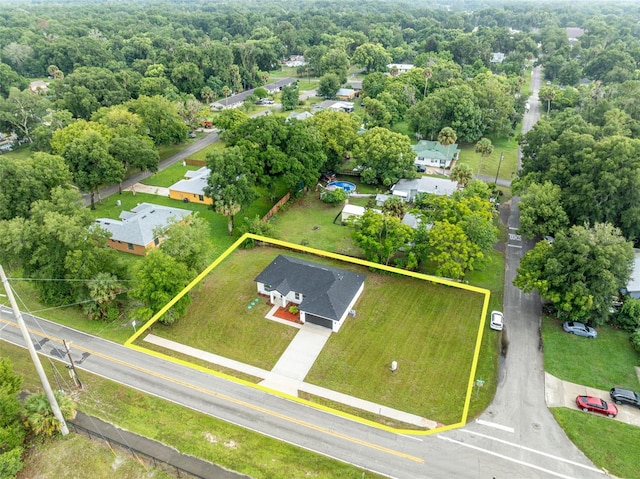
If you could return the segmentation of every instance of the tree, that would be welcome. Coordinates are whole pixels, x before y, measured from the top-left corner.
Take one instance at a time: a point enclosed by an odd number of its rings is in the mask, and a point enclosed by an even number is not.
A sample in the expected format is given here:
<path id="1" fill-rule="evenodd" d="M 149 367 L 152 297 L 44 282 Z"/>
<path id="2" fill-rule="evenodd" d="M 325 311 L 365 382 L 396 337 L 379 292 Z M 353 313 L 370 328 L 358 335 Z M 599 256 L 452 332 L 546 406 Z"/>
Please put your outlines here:
<path id="1" fill-rule="evenodd" d="M 477 142 L 475 146 L 475 152 L 480 154 L 480 158 L 478 166 L 478 170 L 477 174 L 479 175 L 481 170 L 482 161 L 485 156 L 490 156 L 493 152 L 494 148 L 491 142 L 488 138 L 483 138 Z"/>
<path id="2" fill-rule="evenodd" d="M 534 183 L 528 186 L 525 193 L 521 197 L 521 201 L 517 204 L 520 211 L 520 224 L 519 233 L 530 239 L 536 237 L 541 238 L 549 235 L 553 236 L 558 231 L 568 226 L 569 220 L 562 206 L 562 193 L 560 187 L 546 180 L 543 184 Z"/>
<path id="3" fill-rule="evenodd" d="M 353 149 L 358 136 L 358 130 L 360 126 L 360 120 L 355 116 L 347 113 L 328 110 L 324 110 L 317 113 L 307 121 L 311 124 L 318 133 L 321 139 L 322 146 L 327 158 L 327 160 L 323 168 L 327 171 L 335 170 L 343 164 L 345 156 L 349 154 Z"/>
<path id="4" fill-rule="evenodd" d="M 281 97 L 282 109 L 284 111 L 289 111 L 293 110 L 298 107 L 299 99 L 299 90 L 297 84 L 282 87 L 281 91 L 282 91 Z"/>
<path id="5" fill-rule="evenodd" d="M 620 309 L 615 317 L 615 322 L 617 326 L 626 331 L 632 332 L 640 328 L 640 300 L 630 297 L 626 297 Z"/>
<path id="6" fill-rule="evenodd" d="M 208 253 L 210 248 L 209 229 L 207 222 L 198 216 L 194 213 L 178 222 L 174 221 L 170 222 L 158 235 L 162 235 L 164 238 L 160 246 L 161 250 L 187 267 L 191 274 L 196 274 L 203 270 L 208 264 Z"/>
<path id="7" fill-rule="evenodd" d="M 460 279 L 464 277 L 467 272 L 473 270 L 474 262 L 483 257 L 480 247 L 474 243 L 469 239 L 460 225 L 450 223 L 448 220 L 435 222 L 428 234 L 429 260 L 436 265 L 436 274 L 440 276 L 456 279 Z"/>
<path id="8" fill-rule="evenodd" d="M 185 288 L 191 279 L 191 275 L 187 267 L 161 250 L 156 248 L 149 252 L 145 258 L 134 267 L 133 274 L 136 286 L 129 292 L 130 296 L 142 304 L 134 310 L 134 316 L 142 321 L 146 321 L 155 315 L 181 291 Z M 184 313 L 191 301 L 190 294 L 185 294 L 158 320 L 162 323 L 171 324 Z"/>
<path id="9" fill-rule="evenodd" d="M 608 319 L 612 296 L 616 294 L 620 286 L 626 284 L 630 275 L 633 256 L 632 244 L 622 236 L 620 230 L 609 224 L 598 223 L 593 226 L 574 226 L 567 230 L 558 232 L 552 245 L 545 241 L 540 242 L 522 258 L 514 283 L 519 288 L 528 293 L 535 290 L 544 298 L 552 302 L 561 315 L 566 316 L 574 320 L 601 324 Z"/>
<path id="10" fill-rule="evenodd" d="M 90 193 L 91 209 L 95 209 L 95 203 L 94 198 L 100 187 L 106 184 L 118 183 L 123 179 L 125 171 L 124 166 L 120 162 L 113 158 L 109 152 L 108 145 L 104 138 L 97 132 L 88 130 L 81 136 L 65 146 L 62 155 L 67 162 L 74 178 L 74 183 L 82 190 Z"/>
<path id="11" fill-rule="evenodd" d="M 465 164 L 458 163 L 452 170 L 450 175 L 450 179 L 457 182 L 459 186 L 465 187 L 473 178 L 473 173 L 471 167 Z"/>
<path id="12" fill-rule="evenodd" d="M 38 152 L 26 160 L 15 160 L 0 156 L 0 178 L 2 178 L 2 188 L 0 188 L 0 219 L 10 219 L 18 216 L 27 217 L 32 203 L 38 200 L 49 199 L 53 188 L 60 186 L 67 187 L 71 185 L 72 176 L 64 159 L 60 156 L 56 156 Z"/>
<path id="13" fill-rule="evenodd" d="M 367 131 L 359 137 L 354 149 L 355 156 L 359 158 L 364 168 L 361 172 L 361 177 L 364 182 L 370 184 L 382 184 L 389 187 L 401 178 L 415 178 L 415 169 L 413 165 L 415 157 L 415 152 L 412 148 L 409 138 L 405 135 L 393 132 L 384 128 L 377 127 Z"/>
<path id="14" fill-rule="evenodd" d="M 412 241 L 414 233 L 413 229 L 409 226 L 404 224 L 396 217 L 384 214 L 381 214 L 369 209 L 365 211 L 364 215 L 356 219 L 354 224 L 355 228 L 353 235 L 354 243 L 364 250 L 365 256 L 368 260 L 381 264 L 388 265 L 400 248 L 405 246 Z"/>
<path id="15" fill-rule="evenodd" d="M 129 171 L 130 168 L 135 168 L 141 171 L 147 171 L 154 172 L 158 171 L 159 159 L 158 151 L 154 148 L 151 140 L 147 137 L 141 137 L 131 136 L 125 137 L 115 136 L 108 145 L 109 151 L 113 158 L 123 164 L 125 171 Z"/>
<path id="16" fill-rule="evenodd" d="M 389 77 L 383 73 L 379 72 L 375 72 L 368 75 L 363 79 L 362 84 L 362 92 L 365 97 L 374 98 L 385 90 L 386 85 L 389 79 Z"/>
<path id="17" fill-rule="evenodd" d="M 366 68 L 367 73 L 374 72 L 386 72 L 387 66 L 392 60 L 391 56 L 381 44 L 365 43 L 356 48 L 352 57 L 351 62 L 360 66 Z"/>
<path id="18" fill-rule="evenodd" d="M 54 436 L 60 432 L 61 424 L 54 415 L 51 409 L 51 406 L 44 392 L 41 392 L 30 395 L 25 399 L 24 406 L 26 416 L 25 423 L 32 433 L 37 435 Z M 54 391 L 54 396 L 62 414 L 65 420 L 75 417 L 76 412 L 74 403 L 70 397 L 63 392 L 58 391 Z"/>
<path id="19" fill-rule="evenodd" d="M 248 118 L 247 114 L 238 109 L 234 108 L 232 109 L 225 109 L 216 116 L 215 121 L 215 125 L 219 128 L 223 130 L 231 130 L 233 129 L 242 123 Z"/>
<path id="20" fill-rule="evenodd" d="M 341 82 L 337 75 L 333 73 L 329 73 L 322 76 L 319 81 L 318 94 L 326 98 L 334 98 L 340 87 Z"/>
<path id="21" fill-rule="evenodd" d="M 4 63 L 0 62 L 0 98 L 6 97 L 9 93 L 11 88 L 16 88 L 20 91 L 27 87 L 27 81 L 23 78 L 17 73 L 8 65 Z"/>
<path id="22" fill-rule="evenodd" d="M 7 99 L 0 98 L 0 129 L 4 131 L 16 131 L 20 137 L 32 142 L 32 130 L 41 124 L 48 108 L 51 104 L 44 96 L 34 94 L 28 90 L 21 91 L 13 87 L 9 89 L 9 94 Z"/>
<path id="23" fill-rule="evenodd" d="M 407 203 L 403 199 L 398 196 L 392 195 L 383 202 L 382 209 L 383 213 L 397 218 L 401 220 L 403 219 L 407 211 Z"/>
<path id="24" fill-rule="evenodd" d="M 207 165 L 211 172 L 207 180 L 207 185 L 204 189 L 205 195 L 213 199 L 213 206 L 216 212 L 227 217 L 229 235 L 233 235 L 234 221 L 235 215 L 244 207 L 248 207 L 257 196 L 248 178 L 248 172 L 239 148 L 231 148 L 219 153 L 208 154 L 206 159 Z"/>
<path id="25" fill-rule="evenodd" d="M 438 135 L 438 142 L 447 148 L 447 158 L 449 158 L 449 147 L 456 142 L 457 138 L 457 134 L 456 134 L 455 130 L 449 127 L 444 127 Z M 445 168 L 445 163 L 443 163 L 443 175 Z"/>
<path id="26" fill-rule="evenodd" d="M 203 105 L 197 99 L 192 98 L 178 100 L 176 103 L 178 115 L 179 115 L 187 126 L 192 130 L 196 129 L 199 125 L 206 111 L 203 111 Z"/>
<path id="27" fill-rule="evenodd" d="M 185 141 L 187 138 L 188 129 L 178 112 L 176 105 L 167 99 L 157 96 L 152 97 L 140 96 L 139 98 L 129 101 L 125 105 L 129 110 L 139 115 L 142 119 L 155 145 L 169 145 Z"/>
<path id="28" fill-rule="evenodd" d="M 95 220 L 85 206 L 78 191 L 71 189 L 56 187 L 50 192 L 50 198 L 36 201 L 32 204 L 28 218 L 17 217 L 11 220 L 0 222 L 0 229 L 4 232 L 0 237 L 0 260 L 2 264 L 21 267 L 26 277 L 56 279 L 61 281 L 36 281 L 35 286 L 41 300 L 47 304 L 69 304 L 88 297 L 86 282 L 77 280 L 91 280 L 100 271 L 110 272 L 119 277 L 124 277 L 116 252 L 106 246 L 107 232 L 95 226 Z M 71 282 L 63 281 L 68 278 L 76 280 Z"/>
<path id="29" fill-rule="evenodd" d="M 384 128 L 388 128 L 391 126 L 392 114 L 387 109 L 383 103 L 377 99 L 369 98 L 364 98 L 364 108 L 365 112 L 364 121 L 366 128 L 380 127 Z"/>
<path id="30" fill-rule="evenodd" d="M 191 62 L 182 62 L 175 65 L 171 72 L 171 80 L 180 92 L 187 93 L 195 96 L 200 92 L 204 85 L 204 79 L 200 68 L 195 64 Z"/>
<path id="31" fill-rule="evenodd" d="M 423 69 L 423 73 L 422 73 L 425 80 L 423 95 L 425 99 L 427 95 L 427 91 L 428 81 L 433 75 L 432 69 L 427 67 Z"/>
<path id="32" fill-rule="evenodd" d="M 118 296 L 125 291 L 119 279 L 113 274 L 106 272 L 99 272 L 93 279 L 88 282 L 88 293 L 90 300 L 83 304 L 83 308 L 84 312 L 90 320 L 96 319 L 99 320 L 114 320 L 119 314 Z"/>
<path id="33" fill-rule="evenodd" d="M 557 94 L 557 91 L 554 86 L 550 85 L 543 85 L 540 89 L 538 94 L 540 98 L 547 102 L 547 113 L 549 115 L 551 102 L 554 100 Z"/>
<path id="34" fill-rule="evenodd" d="M 23 408 L 18 396 L 23 382 L 22 376 L 15 373 L 9 358 L 0 358 L 0 473 L 0 477 L 7 478 L 13 478 L 23 467 L 22 459 L 23 447 L 26 431 L 22 423 Z"/>

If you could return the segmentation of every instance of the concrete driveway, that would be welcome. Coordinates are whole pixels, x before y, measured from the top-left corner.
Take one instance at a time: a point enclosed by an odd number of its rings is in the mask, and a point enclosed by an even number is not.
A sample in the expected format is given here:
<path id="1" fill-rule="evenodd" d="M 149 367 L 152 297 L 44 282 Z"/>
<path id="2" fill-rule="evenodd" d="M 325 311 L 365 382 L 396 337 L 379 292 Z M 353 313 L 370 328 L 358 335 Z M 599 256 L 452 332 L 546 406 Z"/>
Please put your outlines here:
<path id="1" fill-rule="evenodd" d="M 605 400 L 609 400 L 609 392 L 561 380 L 548 373 L 545 373 L 545 399 L 549 407 L 567 407 L 573 409 L 577 408 L 575 400 L 578 395 L 587 395 L 601 398 Z M 622 405 L 617 407 L 619 412 L 615 420 L 640 427 L 640 409 L 627 405 Z"/>

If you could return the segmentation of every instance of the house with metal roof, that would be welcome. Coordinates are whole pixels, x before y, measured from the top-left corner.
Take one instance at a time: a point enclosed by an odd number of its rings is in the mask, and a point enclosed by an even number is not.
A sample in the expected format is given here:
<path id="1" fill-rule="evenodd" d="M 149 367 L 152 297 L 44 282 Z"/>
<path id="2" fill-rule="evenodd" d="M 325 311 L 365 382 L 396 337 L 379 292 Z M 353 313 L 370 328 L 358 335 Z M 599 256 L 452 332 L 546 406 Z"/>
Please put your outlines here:
<path id="1" fill-rule="evenodd" d="M 457 146 L 457 142 L 446 147 L 437 141 L 421 140 L 416 144 L 411 147 L 416 153 L 416 158 L 413 163 L 418 166 L 441 168 L 449 169 L 452 162 L 457 160 L 461 150 Z"/>
<path id="2" fill-rule="evenodd" d="M 636 299 L 640 299 L 640 250 L 635 250 L 635 254 L 633 266 L 631 275 L 625 288 L 622 289 L 621 292 L 628 295 L 632 298 Z"/>
<path id="3" fill-rule="evenodd" d="M 121 211 L 119 220 L 104 218 L 96 219 L 96 223 L 112 235 L 108 240 L 108 246 L 117 250 L 139 255 L 146 255 L 148 250 L 159 245 L 163 239 L 157 234 L 159 229 L 168 226 L 171 221 L 181 221 L 192 212 L 182 209 L 147 203 L 141 203 L 130 211 Z"/>
<path id="4" fill-rule="evenodd" d="M 269 297 L 270 303 L 284 308 L 291 304 L 299 306 L 300 321 L 319 325 L 337 332 L 353 309 L 364 288 L 365 275 L 279 254 L 254 280 L 257 284 L 258 293 Z"/>
<path id="5" fill-rule="evenodd" d="M 447 178 L 436 178 L 427 176 L 423 176 L 412 180 L 404 179 L 400 179 L 396 184 L 391 187 L 391 191 L 392 195 L 399 196 L 408 202 L 413 202 L 415 198 L 418 194 L 427 194 L 445 195 L 449 196 L 455 192 L 458 188 L 458 183 Z"/>
<path id="6" fill-rule="evenodd" d="M 213 204 L 212 198 L 208 197 L 204 194 L 204 187 L 207 186 L 207 180 L 210 174 L 210 170 L 206 166 L 194 171 L 187 171 L 184 179 L 177 182 L 169 187 L 169 197 L 186 203 L 191 202 L 209 205 Z"/>
<path id="7" fill-rule="evenodd" d="M 337 91 L 336 96 L 337 100 L 347 101 L 352 100 L 355 96 L 356 93 L 354 89 L 350 88 L 341 88 Z"/>

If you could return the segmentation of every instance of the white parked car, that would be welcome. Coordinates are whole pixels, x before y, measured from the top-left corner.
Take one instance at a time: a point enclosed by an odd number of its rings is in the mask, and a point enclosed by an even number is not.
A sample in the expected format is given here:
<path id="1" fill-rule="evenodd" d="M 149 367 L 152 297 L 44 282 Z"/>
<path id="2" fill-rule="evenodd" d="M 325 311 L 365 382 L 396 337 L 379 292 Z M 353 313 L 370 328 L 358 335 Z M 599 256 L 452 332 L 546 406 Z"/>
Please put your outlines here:
<path id="1" fill-rule="evenodd" d="M 503 329 L 504 325 L 504 320 L 503 313 L 499 311 L 492 311 L 491 314 L 490 324 L 490 328 L 496 330 L 500 331 Z"/>

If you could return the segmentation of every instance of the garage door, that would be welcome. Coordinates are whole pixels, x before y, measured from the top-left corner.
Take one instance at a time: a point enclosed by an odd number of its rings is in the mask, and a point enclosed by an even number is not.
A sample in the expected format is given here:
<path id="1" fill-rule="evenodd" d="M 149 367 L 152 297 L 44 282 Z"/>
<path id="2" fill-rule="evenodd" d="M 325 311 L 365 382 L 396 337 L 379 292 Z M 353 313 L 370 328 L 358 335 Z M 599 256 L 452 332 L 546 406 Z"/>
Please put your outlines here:
<path id="1" fill-rule="evenodd" d="M 305 321 L 309 323 L 311 323 L 322 326 L 327 328 L 332 329 L 333 321 L 330 320 L 325 318 L 306 313 L 305 316 Z"/>

